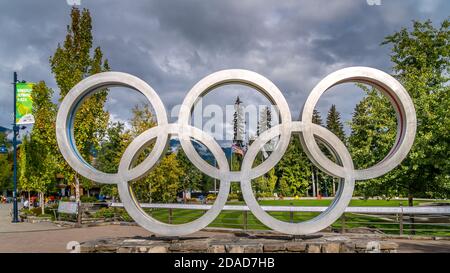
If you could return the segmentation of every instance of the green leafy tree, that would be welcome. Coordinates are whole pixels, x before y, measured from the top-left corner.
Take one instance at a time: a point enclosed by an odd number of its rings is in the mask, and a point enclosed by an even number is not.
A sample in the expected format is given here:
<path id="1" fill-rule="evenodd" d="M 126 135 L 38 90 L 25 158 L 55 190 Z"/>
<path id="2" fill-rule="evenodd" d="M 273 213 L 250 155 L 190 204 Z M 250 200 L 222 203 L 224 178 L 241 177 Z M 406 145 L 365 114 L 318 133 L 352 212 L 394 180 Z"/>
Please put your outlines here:
<path id="1" fill-rule="evenodd" d="M 272 168 L 269 172 L 260 177 L 256 178 L 252 183 L 255 192 L 259 195 L 266 197 L 272 196 L 274 192 L 278 178 L 275 173 L 275 168 Z"/>
<path id="2" fill-rule="evenodd" d="M 182 170 L 183 174 L 180 178 L 180 190 L 186 193 L 189 191 L 196 190 L 200 189 L 201 183 L 203 179 L 203 173 L 194 166 L 190 161 L 181 147 L 177 150 L 177 156 L 176 158 L 178 162 L 179 166 Z"/>
<path id="3" fill-rule="evenodd" d="M 149 202 L 171 202 L 175 200 L 178 191 L 181 187 L 180 181 L 185 174 L 183 168 L 178 162 L 176 154 L 175 153 L 164 156 L 160 161 L 151 171 L 147 176 L 132 183 L 132 187 L 135 195 L 140 201 Z M 133 117 L 131 121 L 132 127 L 130 131 L 131 139 L 139 135 L 146 130 L 156 125 L 153 115 L 148 105 L 144 105 L 141 107 L 136 105 L 133 109 Z M 153 145 L 151 145 L 141 152 L 133 166 L 135 166 L 144 160 L 149 155 Z"/>
<path id="4" fill-rule="evenodd" d="M 395 186 L 397 191 L 408 195 L 410 207 L 413 205 L 413 198 L 418 196 L 439 197 L 448 197 L 450 190 L 450 131 L 450 116 L 448 112 L 450 108 L 449 66 L 450 58 L 449 30 L 450 22 L 448 19 L 442 22 L 439 27 L 434 27 L 430 20 L 423 22 L 413 21 L 413 30 L 409 31 L 405 28 L 385 38 L 383 45 L 392 45 L 391 60 L 394 64 L 393 68 L 395 77 L 402 83 L 412 98 L 416 109 L 418 125 L 415 143 L 401 167 L 396 169 L 397 173 Z"/>
<path id="5" fill-rule="evenodd" d="M 346 141 L 346 137 L 343 124 L 341 120 L 341 115 L 337 110 L 334 104 L 330 108 L 326 120 L 326 128 L 336 135 L 345 145 Z M 323 195 L 328 196 L 331 189 L 334 196 L 336 190 L 335 187 L 335 178 L 332 177 L 326 174 L 314 166 L 314 172 L 318 185 L 318 187 L 323 194 Z M 336 160 L 330 149 L 322 143 L 319 142 L 319 146 L 324 154 L 331 160 L 336 162 Z M 317 121 L 321 121 L 320 119 Z M 314 121 L 314 115 L 313 118 Z"/>
<path id="6" fill-rule="evenodd" d="M 349 123 L 351 127 L 351 133 L 348 139 L 349 149 L 352 156 L 355 168 L 360 169 L 371 167 L 381 160 L 388 154 L 394 143 L 396 134 L 396 123 L 394 110 L 390 105 L 388 99 L 377 90 L 373 88 L 366 87 L 368 86 L 357 84 L 367 95 L 356 105 L 351 122 Z M 358 192 L 366 196 L 382 196 L 389 197 L 399 193 L 391 186 L 395 184 L 395 172 L 391 172 L 381 177 L 365 181 L 358 182 L 356 188 Z"/>
<path id="7" fill-rule="evenodd" d="M 9 153 L 4 154 L 0 154 L 0 193 L 9 190 L 11 190 L 13 186 L 12 183 L 12 158 L 11 153 L 7 152 Z M 6 135 L 5 133 L 1 132 L 0 135 L 0 146 L 3 146 L 7 148 L 7 149 L 11 146 L 7 140 Z"/>
<path id="8" fill-rule="evenodd" d="M 450 105 L 450 91 L 448 86 L 449 64 L 449 21 L 445 20 L 439 27 L 435 28 L 430 21 L 420 22 L 414 21 L 412 31 L 405 28 L 385 38 L 383 45 L 392 45 L 391 59 L 394 65 L 394 75 L 404 86 L 412 98 L 416 111 L 418 124 L 416 138 L 413 146 L 407 157 L 400 166 L 382 177 L 361 183 L 363 190 L 367 195 L 408 196 L 410 206 L 413 206 L 413 197 L 447 197 L 450 191 L 449 178 L 450 132 L 449 134 L 450 119 L 448 112 Z M 386 156 L 394 143 L 397 123 L 393 109 L 386 97 L 382 96 L 374 90 L 366 89 L 367 97 L 357 105 L 351 124 L 352 132 L 349 141 L 351 153 L 355 160 L 355 165 L 359 168 L 371 166 Z"/>
<path id="9" fill-rule="evenodd" d="M 257 178 L 252 181 L 252 185 L 256 194 L 265 197 L 271 196 L 273 195 L 278 178 L 275 173 L 275 169 L 273 167 L 269 172 L 260 177 Z M 260 112 L 257 128 L 257 137 L 261 134 L 272 127 L 272 113 L 270 108 L 267 106 Z M 259 152 L 257 156 L 253 165 L 255 167 L 263 162 L 270 154 L 274 147 L 274 140 L 271 140 L 263 146 L 263 150 Z"/>
<path id="10" fill-rule="evenodd" d="M 30 200 L 30 192 L 34 190 L 32 186 L 31 182 L 29 179 L 31 175 L 30 170 L 31 169 L 30 165 L 34 164 L 32 163 L 27 155 L 31 150 L 30 147 L 28 137 L 24 137 L 20 146 L 18 150 L 18 187 L 19 191 L 24 191 L 28 192 L 28 197 Z"/>
<path id="11" fill-rule="evenodd" d="M 101 141 L 95 166 L 99 170 L 108 173 L 117 173 L 121 157 L 127 146 L 127 143 L 129 143 L 129 133 L 125 131 L 123 122 L 116 122 L 109 125 L 106 133 L 106 137 Z M 115 185 L 108 184 L 101 187 L 101 194 L 102 194 L 116 198 L 118 197 L 118 193 L 117 188 Z"/>
<path id="12" fill-rule="evenodd" d="M 56 115 L 56 108 L 51 99 L 53 94 L 53 90 L 47 87 L 45 82 L 41 81 L 33 87 L 31 95 L 33 102 L 33 114 L 35 121 L 32 131 L 24 144 L 24 151 L 25 164 L 21 167 L 23 168 L 22 177 L 22 189 L 37 191 L 40 195 L 40 202 L 43 214 L 44 212 L 44 195 L 53 188 L 56 182 L 57 158 L 54 151 L 57 150 L 55 125 Z"/>
<path id="13" fill-rule="evenodd" d="M 151 185 L 150 195 L 153 201 L 167 203 L 176 201 L 176 196 L 178 191 L 180 187 L 180 179 L 184 176 L 183 168 L 180 166 L 175 153 L 167 155 L 162 159 L 159 165 L 150 172 L 147 179 Z"/>
<path id="14" fill-rule="evenodd" d="M 71 11 L 71 24 L 67 28 L 67 34 L 63 45 L 58 44 L 56 51 L 50 59 L 51 69 L 60 91 L 60 100 L 62 100 L 72 87 L 83 79 L 91 75 L 101 72 L 109 70 L 109 66 L 108 61 L 103 59 L 103 54 L 100 47 L 95 48 L 91 57 L 93 43 L 92 26 L 92 21 L 90 13 L 86 8 L 81 11 L 74 6 Z M 103 107 L 106 100 L 107 90 L 102 90 L 87 98 L 80 107 L 75 118 L 75 125 L 74 134 L 78 150 L 84 159 L 90 163 L 93 159 L 91 153 L 92 149 L 98 149 L 100 141 L 104 135 L 108 124 L 109 116 L 108 112 L 104 111 Z M 80 181 L 79 177 L 61 157 L 59 161 L 60 171 L 68 181 L 72 181 L 75 184 L 77 201 L 79 201 L 79 187 Z M 82 179 L 83 186 L 88 189 L 94 184 L 86 179 Z"/>
<path id="15" fill-rule="evenodd" d="M 311 175 L 311 168 L 307 157 L 301 147 L 300 142 L 297 136 L 293 136 L 289 146 L 285 154 L 276 167 L 276 174 L 278 178 L 278 191 L 284 196 L 288 196 L 303 195 L 307 192 Z"/>

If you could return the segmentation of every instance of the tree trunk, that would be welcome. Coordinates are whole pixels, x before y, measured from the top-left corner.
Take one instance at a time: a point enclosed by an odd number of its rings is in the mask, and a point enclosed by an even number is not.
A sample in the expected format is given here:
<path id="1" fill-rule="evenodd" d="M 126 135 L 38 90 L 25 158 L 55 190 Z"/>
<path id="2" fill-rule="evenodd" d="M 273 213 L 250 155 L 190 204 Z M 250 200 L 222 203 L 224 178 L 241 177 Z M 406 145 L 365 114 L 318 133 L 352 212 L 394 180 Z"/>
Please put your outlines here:
<path id="1" fill-rule="evenodd" d="M 79 203 L 80 201 L 80 184 L 79 179 L 77 173 L 75 176 L 75 194 L 76 202 Z"/>
<path id="2" fill-rule="evenodd" d="M 321 193 L 321 192 L 318 176 L 317 170 L 315 167 L 315 172 L 316 188 L 317 188 L 316 191 L 318 197 Z"/>
<path id="3" fill-rule="evenodd" d="M 31 210 L 31 195 L 29 190 L 28 193 L 28 209 Z"/>
<path id="4" fill-rule="evenodd" d="M 41 210 L 41 214 L 45 214 L 45 204 L 44 193 L 42 192 L 39 193 L 40 197 Z"/>
<path id="5" fill-rule="evenodd" d="M 77 222 L 80 226 L 81 225 L 82 213 L 81 209 L 80 192 L 80 184 L 77 173 L 76 175 L 75 173 L 75 188 L 77 207 L 78 207 Z"/>
<path id="6" fill-rule="evenodd" d="M 414 214 L 410 214 L 411 231 L 411 235 L 415 235 L 415 227 L 414 225 L 415 221 Z M 408 194 L 408 205 L 411 207 L 415 206 L 414 205 L 413 200 L 413 196 L 412 194 Z"/>
<path id="7" fill-rule="evenodd" d="M 312 186 L 313 194 L 312 192 L 313 197 L 316 197 L 316 191 L 315 184 L 314 171 L 314 167 L 311 168 L 312 182 Z"/>
<path id="8" fill-rule="evenodd" d="M 334 197 L 336 194 L 335 179 L 333 176 L 332 181 L 332 192 Z"/>

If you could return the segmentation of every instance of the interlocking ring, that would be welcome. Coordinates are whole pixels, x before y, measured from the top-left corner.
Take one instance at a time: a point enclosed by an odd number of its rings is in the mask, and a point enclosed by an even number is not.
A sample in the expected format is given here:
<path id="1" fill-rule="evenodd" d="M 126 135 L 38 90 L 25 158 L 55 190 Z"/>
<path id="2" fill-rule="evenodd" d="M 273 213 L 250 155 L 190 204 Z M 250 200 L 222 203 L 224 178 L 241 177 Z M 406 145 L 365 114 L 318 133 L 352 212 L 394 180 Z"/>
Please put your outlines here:
<path id="1" fill-rule="evenodd" d="M 230 189 L 230 182 L 240 182 L 244 199 L 253 214 L 264 224 L 274 230 L 289 234 L 304 235 L 319 231 L 330 225 L 340 217 L 351 200 L 355 181 L 379 177 L 396 167 L 407 155 L 414 141 L 416 130 L 416 117 L 413 103 L 407 92 L 399 82 L 389 75 L 379 70 L 365 67 L 351 67 L 336 71 L 325 78 L 314 88 L 305 103 L 302 112 L 300 121 L 293 121 L 287 102 L 279 89 L 268 79 L 252 71 L 235 69 L 216 72 L 199 81 L 186 96 L 180 109 L 178 122 L 169 124 L 164 106 L 155 91 L 147 84 L 137 77 L 125 73 L 115 72 L 105 72 L 88 77 L 76 85 L 65 97 L 58 110 L 56 126 L 58 144 L 62 154 L 70 166 L 81 175 L 98 183 L 117 184 L 120 196 L 126 210 L 135 221 L 146 229 L 157 234 L 177 236 L 189 234 L 204 228 L 216 218 L 225 205 Z M 389 99 L 396 111 L 398 123 L 397 137 L 394 146 L 384 159 L 372 167 L 362 170 L 355 170 L 352 159 L 347 149 L 340 139 L 327 129 L 312 123 L 312 112 L 321 95 L 333 86 L 344 82 L 359 82 L 369 84 L 381 90 Z M 157 126 L 147 130 L 132 141 L 123 154 L 117 174 L 109 174 L 96 170 L 83 159 L 75 145 L 73 128 L 76 111 L 83 100 L 98 90 L 113 86 L 119 86 L 131 88 L 140 92 L 147 98 L 154 109 L 157 120 Z M 190 161 L 201 171 L 209 176 L 220 180 L 219 195 L 209 211 L 199 218 L 189 223 L 174 225 L 161 222 L 148 215 L 143 211 L 130 188 L 129 182 L 137 180 L 148 174 L 165 153 L 170 135 L 178 135 L 181 145 Z M 328 174 L 342 179 L 336 197 L 328 209 L 313 219 L 299 223 L 288 223 L 276 219 L 263 210 L 254 196 L 251 185 L 251 180 L 265 174 L 278 163 L 288 147 L 292 133 L 299 133 L 301 143 L 310 160 Z M 251 144 L 243 159 L 241 171 L 231 171 L 225 153 L 211 135 L 190 125 L 191 111 L 198 99 L 213 89 L 223 85 L 232 83 L 247 85 L 259 91 L 278 107 L 281 120 L 279 124 L 264 132 Z M 267 159 L 256 167 L 251 166 L 260 150 L 269 140 L 279 137 L 279 141 L 274 150 Z M 205 145 L 216 158 L 218 168 L 212 166 L 199 156 L 191 142 L 191 137 Z M 149 145 L 155 138 L 156 142 L 149 156 L 137 166 L 132 168 L 132 164 L 141 151 Z M 316 139 L 324 143 L 336 157 L 336 163 L 330 160 L 321 152 Z"/>

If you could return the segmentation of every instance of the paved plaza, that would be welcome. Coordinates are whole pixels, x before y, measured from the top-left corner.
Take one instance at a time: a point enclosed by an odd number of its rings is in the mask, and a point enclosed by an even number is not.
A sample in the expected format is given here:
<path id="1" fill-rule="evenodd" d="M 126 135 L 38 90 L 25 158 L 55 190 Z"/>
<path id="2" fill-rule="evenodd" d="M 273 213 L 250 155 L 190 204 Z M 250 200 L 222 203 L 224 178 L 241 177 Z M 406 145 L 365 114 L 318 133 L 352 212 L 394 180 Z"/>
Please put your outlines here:
<path id="1" fill-rule="evenodd" d="M 153 235 L 141 227 L 135 226 L 125 226 L 113 225 L 93 227 L 75 228 L 62 228 L 57 226 L 52 223 L 37 223 L 33 224 L 27 223 L 11 223 L 11 218 L 10 213 L 11 205 L 7 204 L 0 204 L 0 252 L 29 252 L 33 253 L 42 252 L 69 252 L 66 248 L 67 244 L 72 241 L 82 242 L 101 239 L 124 237 L 148 236 Z M 393 239 L 392 241 L 399 244 L 398 252 L 405 252 L 422 253 L 426 252 L 441 253 L 450 253 L 450 241 L 419 240 Z M 209 237 L 219 235 L 214 232 L 200 231 L 191 236 L 202 236 Z M 224 232 L 219 234 L 224 237 Z M 228 236 L 234 236 L 231 232 Z"/>

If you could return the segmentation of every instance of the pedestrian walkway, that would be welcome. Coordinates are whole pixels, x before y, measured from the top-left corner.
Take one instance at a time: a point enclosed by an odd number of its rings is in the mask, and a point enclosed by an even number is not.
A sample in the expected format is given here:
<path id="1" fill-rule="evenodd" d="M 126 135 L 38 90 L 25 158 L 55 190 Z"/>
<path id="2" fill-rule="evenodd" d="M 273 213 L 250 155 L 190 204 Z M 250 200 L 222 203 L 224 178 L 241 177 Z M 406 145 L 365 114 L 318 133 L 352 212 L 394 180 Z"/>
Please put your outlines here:
<path id="1" fill-rule="evenodd" d="M 16 223 L 12 223 L 11 210 L 12 212 L 12 204 L 0 204 L 0 233 L 23 232 L 41 231 L 61 229 L 61 228 L 52 223 L 45 222 L 32 224 L 24 222 Z"/>

